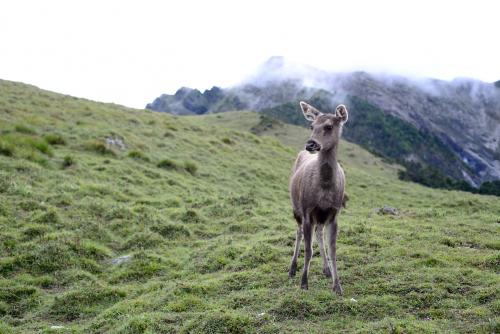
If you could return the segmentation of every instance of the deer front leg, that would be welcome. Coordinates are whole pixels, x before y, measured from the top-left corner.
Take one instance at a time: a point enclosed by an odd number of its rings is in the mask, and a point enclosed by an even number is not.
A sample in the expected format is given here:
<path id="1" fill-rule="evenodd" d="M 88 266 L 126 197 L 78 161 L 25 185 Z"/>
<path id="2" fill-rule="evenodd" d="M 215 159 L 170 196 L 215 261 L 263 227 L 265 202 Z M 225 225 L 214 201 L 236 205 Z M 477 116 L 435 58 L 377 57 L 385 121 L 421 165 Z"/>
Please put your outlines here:
<path id="1" fill-rule="evenodd" d="M 297 261 L 300 251 L 300 246 L 302 239 L 303 235 L 302 230 L 302 226 L 298 223 L 296 233 L 296 237 L 294 251 L 291 262 L 289 273 L 289 277 L 294 277 L 296 273 L 297 265 Z"/>
<path id="2" fill-rule="evenodd" d="M 324 239 L 323 235 L 324 229 L 324 224 L 318 224 L 316 227 L 316 238 L 319 245 L 320 253 L 321 256 L 323 261 L 323 273 L 324 273 L 326 277 L 331 277 L 331 272 L 329 266 L 329 262 L 326 253 L 324 243 Z"/>
<path id="3" fill-rule="evenodd" d="M 328 225 L 328 236 L 329 246 L 330 264 L 333 282 L 333 289 L 338 295 L 342 295 L 343 291 L 341 285 L 339 276 L 337 271 L 336 254 L 336 243 L 338 230 L 337 219 L 338 213 L 336 213 L 332 221 Z"/>
<path id="4" fill-rule="evenodd" d="M 305 257 L 304 266 L 301 284 L 301 288 L 307 290 L 308 288 L 308 274 L 310 263 L 312 256 L 312 226 L 310 218 L 307 214 L 303 219 L 303 231 L 305 247 Z"/>

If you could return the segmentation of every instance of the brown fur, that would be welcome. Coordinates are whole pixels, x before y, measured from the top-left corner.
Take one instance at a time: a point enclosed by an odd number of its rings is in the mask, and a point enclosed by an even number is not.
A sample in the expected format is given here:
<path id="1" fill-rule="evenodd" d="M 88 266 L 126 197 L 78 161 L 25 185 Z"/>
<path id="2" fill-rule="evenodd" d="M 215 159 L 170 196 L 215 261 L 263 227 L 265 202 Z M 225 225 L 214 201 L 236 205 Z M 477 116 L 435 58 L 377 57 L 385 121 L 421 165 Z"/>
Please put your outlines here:
<path id="1" fill-rule="evenodd" d="M 323 259 L 323 271 L 326 276 L 333 276 L 333 288 L 336 293 L 343 294 L 337 271 L 336 258 L 337 220 L 340 211 L 348 199 L 344 192 L 345 184 L 345 176 L 342 168 L 337 161 L 337 151 L 343 125 L 348 119 L 347 109 L 342 105 L 337 106 L 335 114 L 323 114 L 313 107 L 304 102 L 300 103 L 305 118 L 312 122 L 312 134 L 305 148 L 319 152 L 315 155 L 305 150 L 299 153 L 293 168 L 290 184 L 290 191 L 294 216 L 298 224 L 295 248 L 289 273 L 290 278 L 294 276 L 296 272 L 298 255 L 301 241 L 304 235 L 305 249 L 305 261 L 301 285 L 302 289 L 308 289 L 308 275 L 309 265 L 312 255 L 312 231 L 316 226 L 316 235 L 320 248 L 320 253 Z M 329 246 L 329 260 L 323 242 L 323 229 L 327 226 Z"/>

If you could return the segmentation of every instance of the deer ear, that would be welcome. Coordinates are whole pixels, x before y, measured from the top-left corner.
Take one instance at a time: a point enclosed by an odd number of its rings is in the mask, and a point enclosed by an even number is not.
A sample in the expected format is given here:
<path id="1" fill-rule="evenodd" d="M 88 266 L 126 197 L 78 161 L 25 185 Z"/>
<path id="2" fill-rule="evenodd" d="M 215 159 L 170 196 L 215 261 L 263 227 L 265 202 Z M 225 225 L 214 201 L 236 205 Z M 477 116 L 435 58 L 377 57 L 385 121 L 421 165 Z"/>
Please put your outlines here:
<path id="1" fill-rule="evenodd" d="M 342 104 L 337 106 L 335 114 L 341 121 L 343 123 L 347 122 L 348 118 L 348 114 L 346 106 Z"/>
<path id="2" fill-rule="evenodd" d="M 312 106 L 306 103 L 307 102 L 300 101 L 300 105 L 304 116 L 307 120 L 312 122 L 313 121 L 319 116 L 322 115 L 320 114 L 322 113 Z"/>

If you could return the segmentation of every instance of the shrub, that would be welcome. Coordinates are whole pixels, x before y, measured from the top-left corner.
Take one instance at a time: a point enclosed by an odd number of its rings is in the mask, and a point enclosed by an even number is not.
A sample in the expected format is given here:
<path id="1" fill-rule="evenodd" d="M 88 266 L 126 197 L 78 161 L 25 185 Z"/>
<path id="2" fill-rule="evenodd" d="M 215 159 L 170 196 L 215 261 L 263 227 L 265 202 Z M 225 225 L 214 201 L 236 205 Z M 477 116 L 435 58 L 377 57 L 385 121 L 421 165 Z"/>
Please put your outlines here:
<path id="1" fill-rule="evenodd" d="M 134 150 L 132 152 L 131 150 L 128 154 L 129 157 L 134 159 L 146 161 L 150 161 L 150 160 L 142 151 Z"/>
<path id="2" fill-rule="evenodd" d="M 458 180 L 448 177 L 439 170 L 431 166 L 424 166 L 420 163 L 408 162 L 403 163 L 407 170 L 401 170 L 397 173 L 400 179 L 406 181 L 413 181 L 430 187 L 459 190 L 473 192 L 477 190 L 471 186 L 466 182 L 462 180 Z"/>
<path id="3" fill-rule="evenodd" d="M 62 164 L 63 168 L 67 168 L 72 166 L 76 163 L 74 158 L 72 156 L 68 155 L 66 155 L 63 159 L 63 160 Z"/>
<path id="4" fill-rule="evenodd" d="M 53 155 L 52 151 L 49 145 L 44 139 L 40 138 L 29 138 L 25 140 L 27 144 L 32 147 L 44 154 L 51 156 Z"/>
<path id="5" fill-rule="evenodd" d="M 260 120 L 258 124 L 254 126 L 250 129 L 250 132 L 254 134 L 260 134 L 269 129 L 275 128 L 281 126 L 282 126 L 281 122 L 275 118 L 273 118 L 263 114 L 261 114 L 259 118 Z"/>
<path id="6" fill-rule="evenodd" d="M 107 146 L 105 142 L 102 140 L 91 140 L 85 144 L 85 148 L 90 151 L 93 151 L 100 154 L 105 155 L 109 155 L 116 156 L 116 152 Z"/>
<path id="7" fill-rule="evenodd" d="M 224 137 L 223 139 L 222 137 L 222 142 L 226 144 L 233 144 L 233 142 L 230 138 L 226 137 Z"/>
<path id="8" fill-rule="evenodd" d="M 14 146 L 11 144 L 7 142 L 3 141 L 0 140 L 0 155 L 11 157 L 14 155 Z"/>
<path id="9" fill-rule="evenodd" d="M 198 168 L 197 164 L 193 161 L 185 161 L 184 164 L 184 169 L 189 173 L 192 175 L 195 175 L 198 169 Z"/>
<path id="10" fill-rule="evenodd" d="M 15 124 L 15 131 L 20 133 L 27 134 L 35 134 L 35 131 L 31 128 L 25 125 L 21 124 L 17 124 L 16 126 Z"/>
<path id="11" fill-rule="evenodd" d="M 173 160 L 169 159 L 162 159 L 157 165 L 157 167 L 169 170 L 175 169 L 179 169 L 179 167 L 178 163 Z"/>
<path id="12" fill-rule="evenodd" d="M 45 141 L 51 145 L 65 145 L 66 143 L 65 139 L 60 135 L 58 134 L 48 134 L 44 136 Z"/>
<path id="13" fill-rule="evenodd" d="M 200 216 L 196 210 L 188 209 L 181 215 L 180 219 L 182 222 L 189 223 L 198 223 L 203 222 L 203 218 Z"/>
<path id="14" fill-rule="evenodd" d="M 479 190 L 479 193 L 484 194 L 500 196 L 500 180 L 496 180 L 494 181 L 490 181 L 482 183 Z"/>
<path id="15" fill-rule="evenodd" d="M 0 216 L 7 216 L 8 214 L 8 210 L 6 206 L 4 205 L 6 204 L 0 203 Z M 1 184 L 0 187 L 2 186 Z"/>

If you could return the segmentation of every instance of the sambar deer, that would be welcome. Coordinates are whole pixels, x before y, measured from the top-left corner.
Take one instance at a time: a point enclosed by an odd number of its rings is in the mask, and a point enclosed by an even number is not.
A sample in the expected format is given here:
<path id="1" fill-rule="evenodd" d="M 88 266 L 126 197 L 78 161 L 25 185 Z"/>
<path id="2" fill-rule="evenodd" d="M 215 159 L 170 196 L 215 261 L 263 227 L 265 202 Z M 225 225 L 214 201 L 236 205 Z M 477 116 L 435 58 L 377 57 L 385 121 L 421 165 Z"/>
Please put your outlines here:
<path id="1" fill-rule="evenodd" d="M 337 160 L 337 153 L 343 125 L 348 120 L 348 112 L 344 105 L 338 105 L 334 114 L 324 114 L 305 102 L 299 102 L 305 118 L 311 122 L 312 132 L 304 150 L 299 153 L 294 166 L 290 182 L 290 191 L 294 216 L 297 222 L 297 230 L 294 251 L 289 272 L 290 278 L 296 275 L 297 263 L 302 237 L 304 237 L 305 249 L 305 259 L 301 283 L 301 289 L 308 289 L 308 275 L 309 267 L 312 256 L 312 235 L 314 227 L 316 227 L 316 235 L 323 261 L 323 273 L 328 277 L 332 277 L 333 289 L 337 294 L 342 295 L 342 289 L 337 269 L 336 258 L 336 244 L 338 229 L 338 215 L 347 198 L 344 193 L 345 183 L 345 177 L 344 172 Z M 323 233 L 325 225 L 327 228 L 329 257 L 325 251 Z"/>

